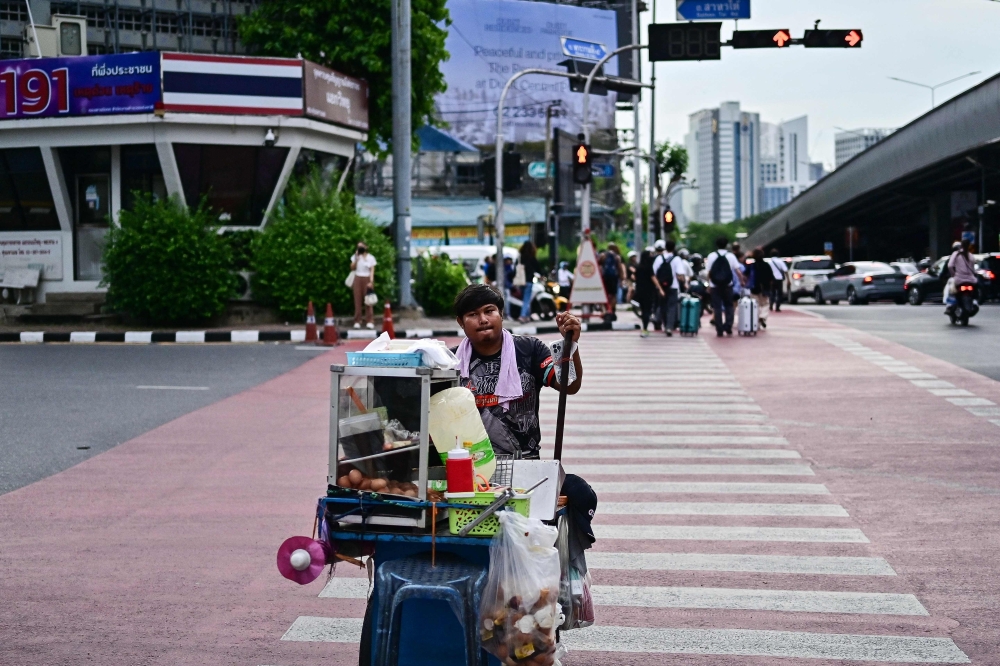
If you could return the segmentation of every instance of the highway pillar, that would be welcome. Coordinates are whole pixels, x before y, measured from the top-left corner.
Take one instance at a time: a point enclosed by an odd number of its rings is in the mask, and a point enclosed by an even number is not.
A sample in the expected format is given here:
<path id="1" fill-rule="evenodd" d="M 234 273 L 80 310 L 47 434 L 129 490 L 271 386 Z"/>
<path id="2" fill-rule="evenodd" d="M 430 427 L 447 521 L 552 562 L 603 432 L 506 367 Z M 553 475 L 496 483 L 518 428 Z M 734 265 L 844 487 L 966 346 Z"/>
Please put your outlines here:
<path id="1" fill-rule="evenodd" d="M 933 260 L 950 253 L 951 239 L 951 200 L 950 191 L 933 195 L 928 201 L 928 256 Z"/>

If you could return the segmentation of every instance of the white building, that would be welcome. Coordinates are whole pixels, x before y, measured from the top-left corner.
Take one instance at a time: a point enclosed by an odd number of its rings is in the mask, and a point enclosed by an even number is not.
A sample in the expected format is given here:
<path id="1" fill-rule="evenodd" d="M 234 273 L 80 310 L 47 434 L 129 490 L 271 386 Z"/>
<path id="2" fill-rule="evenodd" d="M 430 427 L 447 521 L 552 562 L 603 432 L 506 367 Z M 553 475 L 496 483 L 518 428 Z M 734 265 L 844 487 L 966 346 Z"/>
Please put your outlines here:
<path id="1" fill-rule="evenodd" d="M 760 184 L 760 125 L 759 114 L 740 111 L 739 102 L 725 102 L 715 109 L 705 109 L 689 115 L 690 130 L 685 140 L 690 158 L 689 179 L 697 179 L 697 190 L 690 196 L 685 195 L 683 207 L 688 218 L 704 222 L 727 222 L 757 214 L 758 191 Z"/>
<path id="2" fill-rule="evenodd" d="M 895 131 L 894 129 L 864 128 L 860 129 L 840 131 L 835 136 L 835 163 L 837 169 L 855 156 L 877 143 Z"/>
<path id="3" fill-rule="evenodd" d="M 760 181 L 758 213 L 770 210 L 786 203 L 815 183 L 818 171 L 809 159 L 808 142 L 808 120 L 807 115 L 778 124 L 762 123 L 761 131 L 762 135 L 760 169 Z"/>

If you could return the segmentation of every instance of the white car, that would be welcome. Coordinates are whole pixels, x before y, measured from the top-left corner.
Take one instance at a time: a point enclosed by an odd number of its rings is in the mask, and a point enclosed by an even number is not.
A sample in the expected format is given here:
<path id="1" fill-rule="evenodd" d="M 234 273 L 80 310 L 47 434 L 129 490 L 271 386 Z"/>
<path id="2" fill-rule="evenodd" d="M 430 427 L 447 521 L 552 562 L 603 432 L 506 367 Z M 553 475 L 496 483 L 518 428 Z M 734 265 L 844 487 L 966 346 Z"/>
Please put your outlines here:
<path id="1" fill-rule="evenodd" d="M 837 265 L 832 259 L 825 255 L 794 256 L 791 260 L 786 278 L 786 295 L 788 303 L 795 304 L 801 296 L 813 297 L 818 284 L 826 281 L 831 274 L 836 270 Z"/>

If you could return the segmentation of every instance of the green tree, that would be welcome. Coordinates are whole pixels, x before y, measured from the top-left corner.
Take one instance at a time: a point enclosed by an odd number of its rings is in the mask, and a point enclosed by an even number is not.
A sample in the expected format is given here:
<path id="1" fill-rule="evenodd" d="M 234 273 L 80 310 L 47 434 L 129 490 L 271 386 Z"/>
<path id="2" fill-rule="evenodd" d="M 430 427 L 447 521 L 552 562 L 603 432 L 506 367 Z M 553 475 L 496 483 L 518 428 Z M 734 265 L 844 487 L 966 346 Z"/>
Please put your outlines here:
<path id="1" fill-rule="evenodd" d="M 376 259 L 375 288 L 381 302 L 396 299 L 395 250 L 390 238 L 370 220 L 358 214 L 346 193 L 338 193 L 325 182 L 317 169 L 304 179 L 290 184 L 283 204 L 276 209 L 271 220 L 253 242 L 251 255 L 254 271 L 253 292 L 257 298 L 274 305 L 288 318 L 301 318 L 310 300 L 319 308 L 331 301 L 336 312 L 342 314 L 353 312 L 353 293 L 344 283 L 358 241 L 365 242 Z"/>
<path id="2" fill-rule="evenodd" d="M 454 301 L 459 292 L 470 284 L 464 268 L 459 264 L 453 264 L 446 253 L 439 256 L 418 256 L 416 270 L 417 279 L 414 289 L 414 294 L 428 316 L 453 316 Z"/>
<path id="3" fill-rule="evenodd" d="M 196 210 L 189 210 L 175 198 L 156 201 L 140 194 L 136 196 L 133 209 L 120 212 L 118 224 L 110 226 L 104 251 L 104 285 L 108 287 L 107 300 L 110 307 L 140 320 L 161 324 L 184 324 L 203 321 L 221 313 L 235 291 L 236 279 L 232 271 L 232 253 L 229 241 L 219 235 L 214 225 L 217 218 L 203 200 Z"/>
<path id="4" fill-rule="evenodd" d="M 373 153 L 382 153 L 379 142 L 392 147 L 391 44 L 390 0 L 272 0 L 260 4 L 258 8 L 239 22 L 240 37 L 252 50 L 265 55 L 294 57 L 299 54 L 306 59 L 367 81 L 369 85 L 369 110 L 370 128 L 366 148 Z M 438 65 L 449 57 L 445 47 L 446 27 L 450 22 L 445 0 L 412 0 L 412 126 L 414 130 L 428 123 L 434 124 L 434 96 L 447 88 Z"/>
<path id="5" fill-rule="evenodd" d="M 656 144 L 654 158 L 656 163 L 658 176 L 656 184 L 658 201 L 664 201 L 668 202 L 673 190 L 683 179 L 689 165 L 689 156 L 686 148 L 679 144 L 672 144 L 669 140 Z"/>

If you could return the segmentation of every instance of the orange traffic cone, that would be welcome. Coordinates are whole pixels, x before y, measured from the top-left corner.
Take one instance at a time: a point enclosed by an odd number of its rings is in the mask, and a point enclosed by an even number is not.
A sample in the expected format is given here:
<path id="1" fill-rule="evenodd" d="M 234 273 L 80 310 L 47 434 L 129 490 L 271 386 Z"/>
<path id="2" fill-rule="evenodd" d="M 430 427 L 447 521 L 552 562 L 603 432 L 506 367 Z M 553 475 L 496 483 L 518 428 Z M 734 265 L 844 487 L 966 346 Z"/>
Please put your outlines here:
<path id="1" fill-rule="evenodd" d="M 326 310 L 323 334 L 323 344 L 327 346 L 332 346 L 338 344 L 338 332 L 337 330 L 333 312 L 332 305 L 328 302 L 326 306 Z"/>
<path id="2" fill-rule="evenodd" d="M 306 329 L 305 342 L 316 342 L 318 339 L 315 315 L 313 303 L 309 301 L 307 309 L 306 320 Z"/>
<path id="3" fill-rule="evenodd" d="M 383 333 L 388 333 L 389 339 L 395 339 L 396 337 L 394 330 L 394 326 L 390 304 L 387 300 L 385 304 L 382 329 Z"/>

